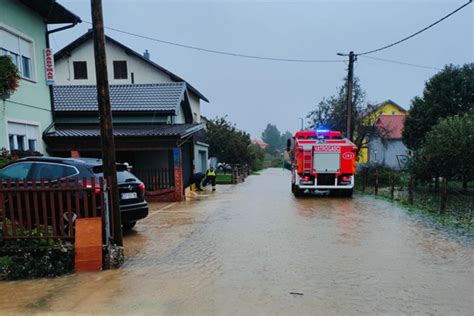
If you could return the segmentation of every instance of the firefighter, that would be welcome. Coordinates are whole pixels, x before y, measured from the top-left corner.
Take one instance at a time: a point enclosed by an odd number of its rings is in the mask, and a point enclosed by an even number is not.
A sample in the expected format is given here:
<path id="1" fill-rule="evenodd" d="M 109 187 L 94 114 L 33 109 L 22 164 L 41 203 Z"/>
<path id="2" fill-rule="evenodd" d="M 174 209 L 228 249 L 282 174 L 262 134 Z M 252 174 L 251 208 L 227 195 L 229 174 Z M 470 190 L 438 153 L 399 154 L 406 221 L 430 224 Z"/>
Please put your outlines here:
<path id="1" fill-rule="evenodd" d="M 211 183 L 212 187 L 212 191 L 216 191 L 216 172 L 214 168 L 212 166 L 211 168 L 207 170 L 205 178 L 203 180 L 202 185 L 203 187 L 207 186 L 208 183 Z"/>
<path id="2" fill-rule="evenodd" d="M 202 184 L 205 177 L 205 176 L 203 173 L 199 172 L 193 175 L 191 183 L 193 184 L 195 189 L 198 191 L 203 191 L 204 188 L 203 188 Z"/>

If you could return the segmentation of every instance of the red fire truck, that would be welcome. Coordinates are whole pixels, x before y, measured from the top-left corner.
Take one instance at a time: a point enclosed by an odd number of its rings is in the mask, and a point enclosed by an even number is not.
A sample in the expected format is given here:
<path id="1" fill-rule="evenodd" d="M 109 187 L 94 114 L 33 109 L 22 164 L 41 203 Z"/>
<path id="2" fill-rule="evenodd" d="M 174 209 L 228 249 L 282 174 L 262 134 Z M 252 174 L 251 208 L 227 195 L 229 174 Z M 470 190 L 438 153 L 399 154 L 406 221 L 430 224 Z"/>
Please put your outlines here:
<path id="1" fill-rule="evenodd" d="M 306 190 L 313 191 L 328 191 L 332 194 L 344 196 L 352 196 L 354 184 L 354 178 L 356 171 L 356 146 L 337 131 L 319 129 L 317 130 L 309 130 L 297 132 L 294 137 L 293 148 L 291 148 L 291 140 L 289 140 L 287 148 L 292 162 L 292 192 L 297 197 L 302 196 Z"/>

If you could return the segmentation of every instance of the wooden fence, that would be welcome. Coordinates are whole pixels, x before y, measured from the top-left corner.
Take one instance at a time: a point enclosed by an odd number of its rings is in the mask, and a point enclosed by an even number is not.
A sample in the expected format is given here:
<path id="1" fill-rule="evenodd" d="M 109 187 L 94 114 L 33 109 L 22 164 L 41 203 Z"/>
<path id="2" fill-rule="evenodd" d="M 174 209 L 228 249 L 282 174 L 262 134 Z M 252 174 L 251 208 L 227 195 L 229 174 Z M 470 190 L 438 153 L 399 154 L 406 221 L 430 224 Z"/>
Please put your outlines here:
<path id="1" fill-rule="evenodd" d="M 236 184 L 242 182 L 244 182 L 246 177 L 248 177 L 250 174 L 250 167 L 247 165 L 237 165 L 233 167 L 232 172 L 232 183 Z"/>
<path id="2" fill-rule="evenodd" d="M 77 218 L 98 217 L 103 217 L 103 231 L 109 230 L 105 225 L 113 221 L 111 207 L 109 207 L 110 191 L 106 189 L 106 184 L 102 177 L 98 181 L 94 178 L 89 179 L 67 178 L 66 179 L 46 180 L 45 179 L 25 181 L 0 181 L 0 210 L 1 230 L 0 239 L 19 239 L 23 238 L 46 239 L 74 239 L 74 223 Z M 113 224 L 112 229 L 109 235 L 113 236 Z M 108 209 L 108 214 L 103 213 Z"/>
<path id="3" fill-rule="evenodd" d="M 247 165 L 233 165 L 228 178 L 224 179 L 217 179 L 217 184 L 237 184 L 245 181 L 246 178 L 250 175 L 251 171 L 250 167 Z M 226 173 L 222 172 L 224 173 L 220 173 L 217 175 L 226 175 Z"/>
<path id="4" fill-rule="evenodd" d="M 174 170 L 171 168 L 158 168 L 154 169 L 133 169 L 132 173 L 140 179 L 145 185 L 146 191 L 155 191 L 160 190 L 169 189 L 174 187 Z"/>

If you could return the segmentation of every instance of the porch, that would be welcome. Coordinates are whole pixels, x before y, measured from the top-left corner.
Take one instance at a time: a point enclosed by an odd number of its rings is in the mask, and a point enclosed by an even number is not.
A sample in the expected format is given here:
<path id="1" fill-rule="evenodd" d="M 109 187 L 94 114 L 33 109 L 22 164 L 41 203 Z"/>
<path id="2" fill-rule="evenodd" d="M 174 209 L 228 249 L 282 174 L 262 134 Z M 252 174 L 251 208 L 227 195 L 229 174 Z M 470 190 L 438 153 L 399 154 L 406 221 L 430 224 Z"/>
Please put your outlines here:
<path id="1" fill-rule="evenodd" d="M 166 201 L 180 201 L 184 199 L 184 189 L 189 186 L 193 170 L 195 147 L 194 135 L 203 129 L 203 124 L 178 124 L 170 125 L 164 124 L 128 125 L 123 124 L 114 126 L 116 153 L 116 161 L 129 164 L 132 172 L 145 183 L 147 201 L 151 202 Z M 48 146 L 48 153 L 55 156 L 66 157 L 90 157 L 101 158 L 100 143 L 100 131 L 97 125 L 56 126 L 45 132 L 43 137 Z"/>

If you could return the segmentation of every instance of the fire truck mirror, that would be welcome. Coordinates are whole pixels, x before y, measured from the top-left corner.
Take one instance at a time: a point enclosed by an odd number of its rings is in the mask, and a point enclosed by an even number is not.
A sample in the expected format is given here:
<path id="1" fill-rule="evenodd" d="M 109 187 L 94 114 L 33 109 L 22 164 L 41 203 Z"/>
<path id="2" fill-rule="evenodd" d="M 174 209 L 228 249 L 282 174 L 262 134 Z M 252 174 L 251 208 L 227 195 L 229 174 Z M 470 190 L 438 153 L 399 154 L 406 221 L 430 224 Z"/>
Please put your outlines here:
<path id="1" fill-rule="evenodd" d="M 287 139 L 287 151 L 289 152 L 291 149 L 291 139 Z"/>

